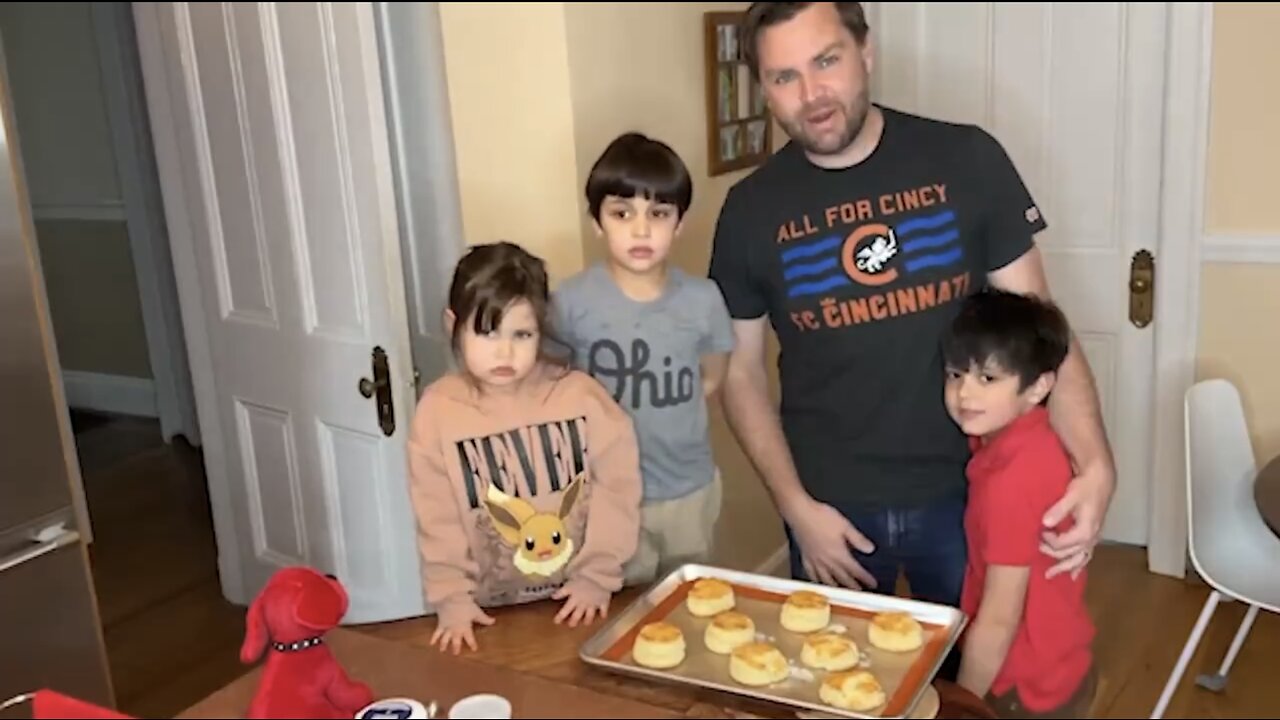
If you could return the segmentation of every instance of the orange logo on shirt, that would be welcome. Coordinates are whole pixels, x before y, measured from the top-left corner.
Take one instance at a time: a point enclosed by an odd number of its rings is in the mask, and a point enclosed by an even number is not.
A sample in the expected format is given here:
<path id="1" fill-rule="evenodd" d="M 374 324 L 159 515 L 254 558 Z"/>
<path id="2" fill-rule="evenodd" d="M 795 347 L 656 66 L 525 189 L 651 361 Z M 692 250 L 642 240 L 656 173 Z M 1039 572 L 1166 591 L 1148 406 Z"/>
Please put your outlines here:
<path id="1" fill-rule="evenodd" d="M 863 285 L 875 287 L 890 283 L 897 279 L 899 275 L 897 268 L 891 267 L 883 271 L 879 271 L 897 252 L 896 240 L 893 231 L 889 226 L 879 223 L 871 223 L 859 227 L 846 238 L 842 250 L 842 258 L 843 268 L 850 278 Z M 873 236 L 872 242 L 860 248 L 862 241 Z"/>

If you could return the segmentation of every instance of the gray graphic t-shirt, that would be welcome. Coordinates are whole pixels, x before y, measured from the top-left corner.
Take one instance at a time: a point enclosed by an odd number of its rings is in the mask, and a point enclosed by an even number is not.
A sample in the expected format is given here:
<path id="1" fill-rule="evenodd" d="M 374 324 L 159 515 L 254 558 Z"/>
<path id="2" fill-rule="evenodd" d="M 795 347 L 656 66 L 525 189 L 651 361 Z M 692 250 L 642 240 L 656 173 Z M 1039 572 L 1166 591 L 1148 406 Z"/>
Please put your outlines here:
<path id="1" fill-rule="evenodd" d="M 575 364 L 596 378 L 632 416 L 639 445 L 645 502 L 679 498 L 703 487 L 713 479 L 715 468 L 708 434 L 707 405 L 703 395 L 700 360 L 704 355 L 729 352 L 734 347 L 731 321 L 718 286 L 709 279 L 693 277 L 673 267 L 668 273 L 668 286 L 662 297 L 650 302 L 638 302 L 622 294 L 603 265 L 596 264 L 562 283 L 555 293 L 555 325 L 561 339 L 573 346 Z"/>

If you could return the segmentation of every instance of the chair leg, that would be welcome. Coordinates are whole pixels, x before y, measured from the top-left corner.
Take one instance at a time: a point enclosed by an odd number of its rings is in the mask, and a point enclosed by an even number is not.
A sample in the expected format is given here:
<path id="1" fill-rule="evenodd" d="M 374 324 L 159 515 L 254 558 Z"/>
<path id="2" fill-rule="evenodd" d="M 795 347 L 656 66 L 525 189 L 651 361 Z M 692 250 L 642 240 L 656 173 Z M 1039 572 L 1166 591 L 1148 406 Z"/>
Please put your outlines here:
<path id="1" fill-rule="evenodd" d="M 1215 590 L 1208 597 L 1197 621 L 1193 628 L 1189 637 L 1152 713 L 1149 717 L 1153 719 L 1162 718 L 1165 711 L 1206 628 L 1221 597 L 1220 593 Z"/>
<path id="2" fill-rule="evenodd" d="M 1259 609 L 1258 605 L 1250 605 L 1243 620 L 1218 672 L 1212 675 L 1206 674 L 1199 676 L 1196 681 L 1197 685 L 1219 693 L 1225 686 L 1228 673 L 1246 638 L 1257 615 Z"/>

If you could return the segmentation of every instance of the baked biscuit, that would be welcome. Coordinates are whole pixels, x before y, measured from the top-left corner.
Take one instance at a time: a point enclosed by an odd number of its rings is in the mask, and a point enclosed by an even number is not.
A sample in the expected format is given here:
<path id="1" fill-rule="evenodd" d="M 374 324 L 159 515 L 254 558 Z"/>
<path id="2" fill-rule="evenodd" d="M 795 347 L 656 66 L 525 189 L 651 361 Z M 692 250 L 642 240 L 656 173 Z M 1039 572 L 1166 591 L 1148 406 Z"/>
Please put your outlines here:
<path id="1" fill-rule="evenodd" d="M 811 668 L 827 671 L 843 671 L 851 669 L 858 665 L 860 658 L 859 650 L 855 642 L 846 636 L 825 632 L 811 635 L 805 639 L 801 652 L 801 662 Z"/>
<path id="2" fill-rule="evenodd" d="M 878 680 L 867 670 L 852 670 L 832 674 L 824 679 L 819 689 L 819 697 L 824 703 L 843 710 L 858 712 L 865 712 L 883 705 L 886 700 L 886 695 Z"/>
<path id="3" fill-rule="evenodd" d="M 742 685 L 757 687 L 780 682 L 790 676 L 790 669 L 786 658 L 777 647 L 768 643 L 752 642 L 737 647 L 731 652 L 729 667 L 730 677 Z"/>
<path id="4" fill-rule="evenodd" d="M 783 605 L 780 614 L 780 623 L 784 629 L 798 633 L 810 633 L 826 628 L 830 621 L 830 604 L 826 597 L 818 593 L 806 590 L 802 590 L 791 594 Z"/>
<path id="5" fill-rule="evenodd" d="M 736 601 L 732 586 L 725 581 L 713 578 L 703 578 L 696 581 L 689 591 L 686 600 L 686 605 L 690 613 L 699 617 L 710 617 L 735 607 Z"/>
<path id="6" fill-rule="evenodd" d="M 668 669 L 678 666 L 686 657 L 686 644 L 682 631 L 674 625 L 664 622 L 655 622 L 643 626 L 639 632 L 633 645 L 632 654 L 636 663 L 645 667 L 656 669 Z"/>
<path id="7" fill-rule="evenodd" d="M 714 616 L 708 624 L 704 636 L 704 641 L 707 648 L 715 653 L 725 655 L 729 654 L 737 647 L 752 642 L 755 638 L 755 624 L 749 616 L 737 611 L 725 611 Z"/>
<path id="8" fill-rule="evenodd" d="M 899 611 L 887 611 L 876 614 L 868 625 L 868 639 L 872 645 L 880 649 L 893 652 L 909 652 L 920 648 L 923 644 L 923 629 L 919 622 L 909 614 Z"/>

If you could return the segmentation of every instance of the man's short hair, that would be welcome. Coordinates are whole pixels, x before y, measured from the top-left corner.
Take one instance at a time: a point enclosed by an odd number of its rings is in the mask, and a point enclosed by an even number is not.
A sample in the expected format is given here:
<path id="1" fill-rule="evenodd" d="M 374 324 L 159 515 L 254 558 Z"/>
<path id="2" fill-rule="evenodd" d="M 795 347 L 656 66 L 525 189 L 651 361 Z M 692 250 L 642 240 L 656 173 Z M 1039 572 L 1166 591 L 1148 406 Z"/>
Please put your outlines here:
<path id="1" fill-rule="evenodd" d="M 948 367 L 965 370 L 975 366 L 980 368 L 991 362 L 1020 379 L 1020 391 L 1025 389 L 1044 373 L 1057 371 L 1068 355 L 1071 339 L 1071 331 L 1065 316 L 1054 303 L 1037 297 L 990 288 L 967 297 L 942 341 L 943 358 Z"/>
<path id="2" fill-rule="evenodd" d="M 808 2 L 755 2 L 747 9 L 740 31 L 740 48 L 753 76 L 759 78 L 759 60 L 757 44 L 759 36 L 764 29 L 787 21 L 814 3 Z M 864 44 L 869 29 L 864 10 L 861 2 L 833 2 L 844 26 L 860 45 Z"/>
<path id="3" fill-rule="evenodd" d="M 601 205 L 606 197 L 611 195 L 626 198 L 641 196 L 654 202 L 676 205 L 681 219 L 689 208 L 692 200 L 692 179 L 684 161 L 666 144 L 636 132 L 629 132 L 621 135 L 611 142 L 594 164 L 586 181 L 585 192 L 591 216 L 599 222 Z"/>

